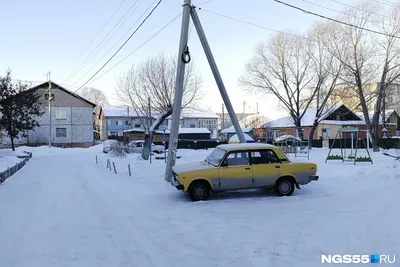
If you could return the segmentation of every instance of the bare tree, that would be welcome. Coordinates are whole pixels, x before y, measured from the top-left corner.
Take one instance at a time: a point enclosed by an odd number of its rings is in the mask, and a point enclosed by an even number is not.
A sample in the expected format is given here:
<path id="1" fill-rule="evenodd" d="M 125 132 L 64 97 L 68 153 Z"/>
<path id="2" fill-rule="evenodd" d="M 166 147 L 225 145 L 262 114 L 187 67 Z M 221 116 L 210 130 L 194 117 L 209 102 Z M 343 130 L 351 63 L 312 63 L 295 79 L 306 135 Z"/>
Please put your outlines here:
<path id="1" fill-rule="evenodd" d="M 292 33 L 279 33 L 268 41 L 266 44 L 261 44 L 256 48 L 255 55 L 251 61 L 247 64 L 245 75 L 240 78 L 240 84 L 252 92 L 267 94 L 273 94 L 290 114 L 297 129 L 299 137 L 303 139 L 303 132 L 301 128 L 301 121 L 307 109 L 312 102 L 315 94 L 315 89 L 311 86 L 314 79 L 314 75 L 312 71 L 312 58 L 310 55 L 310 48 L 309 44 L 304 36 Z"/>
<path id="2" fill-rule="evenodd" d="M 175 57 L 170 57 L 160 54 L 161 55 L 149 58 L 143 62 L 129 69 L 119 80 L 116 92 L 120 100 L 127 105 L 132 106 L 145 131 L 145 149 L 143 149 L 142 157 L 147 160 L 149 156 L 150 138 L 150 133 L 155 131 L 173 111 L 177 65 Z M 201 78 L 196 72 L 194 66 L 191 64 L 186 66 L 182 104 L 182 108 L 194 107 L 201 96 L 200 88 L 202 84 Z"/>
<path id="3" fill-rule="evenodd" d="M 313 124 L 308 139 L 308 145 L 311 150 L 312 146 L 312 140 L 316 129 L 319 123 L 324 117 L 327 114 L 332 111 L 336 104 L 338 104 L 341 99 L 335 100 L 331 97 L 339 80 L 339 78 L 343 72 L 343 67 L 339 60 L 338 60 L 331 54 L 325 50 L 324 43 L 326 39 L 331 37 L 327 33 L 331 30 L 328 24 L 318 24 L 310 30 L 308 39 L 311 50 L 312 66 L 309 71 L 314 72 L 314 81 L 310 84 L 313 88 L 313 103 L 309 106 L 313 106 L 315 112 Z"/>
<path id="4" fill-rule="evenodd" d="M 247 117 L 246 117 L 241 121 L 242 127 L 247 128 L 254 128 L 252 129 L 262 128 L 264 124 L 270 121 L 270 119 L 263 115 L 256 114 L 258 115 L 251 115 Z"/>
<path id="5" fill-rule="evenodd" d="M 102 107 L 109 105 L 108 99 L 107 98 L 103 92 L 103 91 L 100 90 L 92 87 L 85 87 L 80 91 L 80 95 L 86 99 Z"/>
<path id="6" fill-rule="evenodd" d="M 377 16 L 376 10 L 380 10 L 380 6 L 374 1 L 365 1 L 358 5 L 349 9 L 344 13 L 348 14 L 339 19 L 357 27 L 339 24 L 332 25 L 330 34 L 332 38 L 327 38 L 325 48 L 340 61 L 344 68 L 345 72 L 341 77 L 344 82 L 351 88 L 355 88 L 359 99 L 361 109 L 363 113 L 367 128 L 371 135 L 373 150 L 375 152 L 379 151 L 378 141 L 380 116 L 382 109 L 382 104 L 386 90 L 390 85 L 400 78 L 400 54 L 398 37 L 400 32 L 400 14 L 398 6 L 389 11 L 390 20 L 383 20 L 383 16 Z M 370 116 L 371 109 L 368 104 L 368 97 L 367 85 L 379 79 L 379 81 L 375 94 L 375 105 L 372 120 L 372 122 Z M 388 35 L 384 36 L 366 31 L 365 28 L 376 29 Z"/>

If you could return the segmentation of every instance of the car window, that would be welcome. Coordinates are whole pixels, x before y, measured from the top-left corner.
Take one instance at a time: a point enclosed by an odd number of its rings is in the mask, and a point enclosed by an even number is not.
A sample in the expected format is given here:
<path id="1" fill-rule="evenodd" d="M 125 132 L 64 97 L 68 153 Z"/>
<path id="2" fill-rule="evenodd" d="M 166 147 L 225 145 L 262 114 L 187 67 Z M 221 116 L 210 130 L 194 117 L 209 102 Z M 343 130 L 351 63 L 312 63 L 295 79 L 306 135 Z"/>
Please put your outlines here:
<path id="1" fill-rule="evenodd" d="M 142 147 L 142 143 L 141 142 L 137 142 L 139 143 L 136 143 L 136 147 Z"/>
<path id="2" fill-rule="evenodd" d="M 217 167 L 221 162 L 222 160 L 225 155 L 226 151 L 222 149 L 218 148 L 215 148 L 211 154 L 206 158 L 206 161 L 210 164 Z"/>
<path id="3" fill-rule="evenodd" d="M 255 151 L 251 152 L 252 160 L 251 158 L 252 164 L 258 165 L 256 164 L 265 164 L 276 163 L 280 163 L 280 161 L 274 151 L 270 150 L 262 150 L 260 151 Z"/>
<path id="4" fill-rule="evenodd" d="M 234 166 L 249 165 L 248 151 L 238 151 L 236 152 L 231 152 L 227 157 L 224 162 L 228 165 L 226 166 Z"/>

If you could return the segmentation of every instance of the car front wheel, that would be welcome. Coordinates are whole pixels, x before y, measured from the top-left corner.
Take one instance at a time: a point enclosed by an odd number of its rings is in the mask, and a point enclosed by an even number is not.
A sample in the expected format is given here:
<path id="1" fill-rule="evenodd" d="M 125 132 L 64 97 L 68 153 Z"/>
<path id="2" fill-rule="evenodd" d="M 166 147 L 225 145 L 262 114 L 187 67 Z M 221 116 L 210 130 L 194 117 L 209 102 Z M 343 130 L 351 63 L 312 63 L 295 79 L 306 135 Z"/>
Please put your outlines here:
<path id="1" fill-rule="evenodd" d="M 290 196 L 293 194 L 295 187 L 295 183 L 294 185 L 293 179 L 287 178 L 282 178 L 278 180 L 275 186 L 275 191 L 278 196 Z"/>
<path id="2" fill-rule="evenodd" d="M 210 191 L 210 189 L 206 182 L 202 181 L 194 181 L 190 186 L 188 191 L 189 191 L 190 198 L 194 201 L 198 201 L 205 200 L 209 197 Z"/>

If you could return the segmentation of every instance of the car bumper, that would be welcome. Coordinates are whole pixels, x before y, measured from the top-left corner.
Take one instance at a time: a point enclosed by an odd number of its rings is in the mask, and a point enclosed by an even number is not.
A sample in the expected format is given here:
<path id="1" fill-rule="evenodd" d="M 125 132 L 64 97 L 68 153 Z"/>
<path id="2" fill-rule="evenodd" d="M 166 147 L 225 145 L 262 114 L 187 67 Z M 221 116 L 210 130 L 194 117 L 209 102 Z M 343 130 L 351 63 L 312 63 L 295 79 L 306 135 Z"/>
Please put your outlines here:
<path id="1" fill-rule="evenodd" d="M 310 183 L 312 181 L 318 181 L 319 177 L 320 176 L 315 175 L 311 175 L 309 179 L 310 179 Z"/>
<path id="2" fill-rule="evenodd" d="M 176 190 L 184 190 L 184 189 L 183 185 L 180 184 L 178 180 L 177 176 L 175 172 L 173 172 L 173 176 L 171 180 L 171 184 L 175 187 L 178 189 Z"/>

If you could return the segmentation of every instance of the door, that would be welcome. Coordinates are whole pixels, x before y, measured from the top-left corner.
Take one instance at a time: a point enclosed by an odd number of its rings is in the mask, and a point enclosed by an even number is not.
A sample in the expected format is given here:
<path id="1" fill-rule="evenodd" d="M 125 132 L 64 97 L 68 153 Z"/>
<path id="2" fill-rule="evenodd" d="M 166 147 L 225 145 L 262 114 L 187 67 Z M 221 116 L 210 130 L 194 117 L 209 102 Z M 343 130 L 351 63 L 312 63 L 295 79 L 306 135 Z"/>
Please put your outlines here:
<path id="1" fill-rule="evenodd" d="M 274 184 L 277 179 L 281 176 L 282 170 L 282 165 L 279 159 L 273 150 L 267 149 L 269 150 L 259 150 L 251 152 L 251 158 L 252 168 L 253 174 L 254 186 L 258 187 L 269 186 Z"/>
<path id="2" fill-rule="evenodd" d="M 237 151 L 235 152 L 230 152 L 227 156 L 219 169 L 219 181 L 220 189 L 223 190 L 241 189 L 248 188 L 253 186 L 253 182 L 252 167 L 249 161 L 249 155 L 248 151 Z"/>

